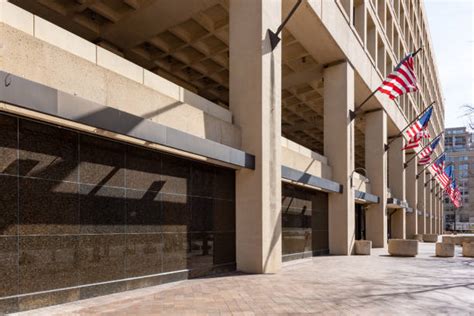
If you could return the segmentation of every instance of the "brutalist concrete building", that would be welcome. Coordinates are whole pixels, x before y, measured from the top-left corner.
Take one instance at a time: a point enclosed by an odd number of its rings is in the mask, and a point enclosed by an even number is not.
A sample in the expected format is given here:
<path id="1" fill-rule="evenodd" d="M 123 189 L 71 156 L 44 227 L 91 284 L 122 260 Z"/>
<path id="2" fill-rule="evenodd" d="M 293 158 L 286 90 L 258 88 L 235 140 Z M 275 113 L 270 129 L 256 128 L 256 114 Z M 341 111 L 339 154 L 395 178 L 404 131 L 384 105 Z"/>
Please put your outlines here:
<path id="1" fill-rule="evenodd" d="M 435 195 L 439 189 L 429 178 L 414 160 L 403 166 L 414 153 L 402 151 L 404 138 L 395 138 L 387 152 L 384 145 L 435 100 L 429 131 L 434 137 L 444 129 L 444 106 L 423 2 L 403 0 L 304 0 L 278 34 L 278 29 L 297 2 L 292 0 L 41 0 L 35 1 L 1 0 L 0 13 L 0 312 L 24 310 L 195 277 L 235 270 L 252 273 L 277 273 L 283 261 L 318 255 L 352 255 L 356 239 L 372 240 L 372 247 L 386 247 L 388 238 L 412 238 L 417 234 L 442 232 L 442 201 Z M 348 114 L 379 86 L 406 53 L 424 47 L 414 60 L 419 90 L 392 101 L 377 92 L 353 121 Z M 279 35 L 281 42 L 271 45 L 269 30 Z"/>

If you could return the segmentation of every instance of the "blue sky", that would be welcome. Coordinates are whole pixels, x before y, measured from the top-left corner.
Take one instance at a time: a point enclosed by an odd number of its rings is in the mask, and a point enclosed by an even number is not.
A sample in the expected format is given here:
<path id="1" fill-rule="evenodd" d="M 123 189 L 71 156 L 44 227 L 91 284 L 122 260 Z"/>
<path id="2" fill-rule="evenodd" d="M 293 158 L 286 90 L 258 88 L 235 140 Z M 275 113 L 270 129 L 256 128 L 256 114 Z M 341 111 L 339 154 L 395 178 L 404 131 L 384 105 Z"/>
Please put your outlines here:
<path id="1" fill-rule="evenodd" d="M 446 127 L 467 126 L 467 119 L 463 114 L 462 104 L 469 104 L 474 105 L 474 0 L 424 0 L 432 39 L 442 87 L 445 100 L 446 118 Z"/>

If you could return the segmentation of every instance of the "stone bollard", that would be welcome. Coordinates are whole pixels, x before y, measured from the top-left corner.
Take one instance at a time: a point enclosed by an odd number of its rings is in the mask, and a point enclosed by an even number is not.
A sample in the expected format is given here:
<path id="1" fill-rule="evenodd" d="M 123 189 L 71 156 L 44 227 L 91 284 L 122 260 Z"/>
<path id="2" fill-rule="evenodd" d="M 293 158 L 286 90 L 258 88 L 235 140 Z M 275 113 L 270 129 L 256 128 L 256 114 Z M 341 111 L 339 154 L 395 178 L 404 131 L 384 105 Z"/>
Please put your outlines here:
<path id="1" fill-rule="evenodd" d="M 455 245 L 456 243 L 456 236 L 443 236 L 442 239 L 442 243 L 447 244 L 451 244 Z"/>
<path id="2" fill-rule="evenodd" d="M 415 234 L 413 237 L 414 240 L 417 240 L 421 242 L 423 241 L 423 235 L 421 234 Z"/>
<path id="3" fill-rule="evenodd" d="M 438 243 L 440 242 L 436 243 L 436 256 L 439 257 L 454 257 L 455 255 L 455 245 L 452 243 Z"/>
<path id="4" fill-rule="evenodd" d="M 423 241 L 426 242 L 430 242 L 434 243 L 438 241 L 438 235 L 436 234 L 424 234 L 423 237 Z"/>
<path id="5" fill-rule="evenodd" d="M 388 243 L 388 251 L 390 255 L 394 256 L 415 257 L 418 253 L 418 242 L 417 240 L 395 239 L 390 239 Z"/>
<path id="6" fill-rule="evenodd" d="M 356 255 L 371 255 L 372 241 L 368 240 L 356 240 L 354 245 Z"/>
<path id="7" fill-rule="evenodd" d="M 472 242 L 466 243 L 465 241 L 462 246 L 462 253 L 464 257 L 474 257 L 474 243 Z"/>

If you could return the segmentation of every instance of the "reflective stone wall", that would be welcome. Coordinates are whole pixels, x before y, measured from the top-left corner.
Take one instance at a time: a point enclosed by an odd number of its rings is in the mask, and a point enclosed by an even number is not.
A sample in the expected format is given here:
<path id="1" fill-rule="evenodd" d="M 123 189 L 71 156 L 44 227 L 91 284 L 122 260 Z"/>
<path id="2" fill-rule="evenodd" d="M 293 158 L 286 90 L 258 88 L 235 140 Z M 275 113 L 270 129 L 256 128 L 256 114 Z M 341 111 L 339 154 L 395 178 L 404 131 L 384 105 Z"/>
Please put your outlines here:
<path id="1" fill-rule="evenodd" d="M 285 261 L 325 254 L 329 254 L 328 237 L 328 206 L 327 193 L 314 190 L 310 190 L 284 183 L 282 186 L 282 247 L 283 261 Z"/>
<path id="2" fill-rule="evenodd" d="M 145 149 L 23 119 L 0 114 L 0 312 L 23 310 L 192 277 L 235 268 L 235 171 L 204 164 Z"/>

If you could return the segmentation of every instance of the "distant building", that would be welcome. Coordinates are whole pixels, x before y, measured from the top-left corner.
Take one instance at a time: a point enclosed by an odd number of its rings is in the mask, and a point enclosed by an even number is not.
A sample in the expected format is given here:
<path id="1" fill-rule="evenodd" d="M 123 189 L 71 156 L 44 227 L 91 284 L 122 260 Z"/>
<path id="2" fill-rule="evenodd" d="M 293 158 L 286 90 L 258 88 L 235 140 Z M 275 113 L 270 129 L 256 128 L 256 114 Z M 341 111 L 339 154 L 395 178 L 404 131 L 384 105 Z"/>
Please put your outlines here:
<path id="1" fill-rule="evenodd" d="M 445 146 L 447 154 L 447 162 L 454 164 L 454 173 L 457 180 L 457 184 L 462 194 L 462 207 L 456 210 L 447 197 L 444 202 L 445 214 L 445 228 L 452 231 L 456 222 L 456 230 L 474 230 L 474 140 L 474 133 L 470 133 L 465 127 L 458 127 L 456 128 L 450 128 L 446 129 L 445 140 Z"/>

